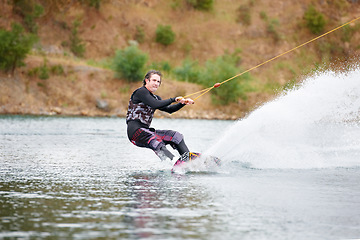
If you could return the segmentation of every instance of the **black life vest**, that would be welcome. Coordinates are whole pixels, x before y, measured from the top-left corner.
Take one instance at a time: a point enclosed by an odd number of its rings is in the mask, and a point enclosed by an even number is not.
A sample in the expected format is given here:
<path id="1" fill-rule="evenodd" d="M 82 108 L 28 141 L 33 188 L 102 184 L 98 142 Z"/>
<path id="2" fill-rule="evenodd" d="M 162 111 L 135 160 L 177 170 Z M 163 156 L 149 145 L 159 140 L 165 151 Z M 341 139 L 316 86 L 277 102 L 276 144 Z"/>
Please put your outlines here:
<path id="1" fill-rule="evenodd" d="M 128 109 L 126 118 L 126 122 L 133 120 L 140 120 L 140 122 L 150 127 L 150 125 L 152 121 L 154 113 L 156 109 L 153 108 L 148 105 L 147 105 L 142 102 L 138 103 L 134 103 L 131 96 L 130 100 L 129 101 Z M 156 95 L 153 95 L 155 99 L 158 99 Z"/>
<path id="2" fill-rule="evenodd" d="M 128 109 L 126 118 L 126 122 L 127 122 L 131 120 L 138 120 L 149 127 L 152 121 L 155 110 L 149 106 L 141 102 L 136 104 L 132 102 L 132 101 L 130 98 Z"/>

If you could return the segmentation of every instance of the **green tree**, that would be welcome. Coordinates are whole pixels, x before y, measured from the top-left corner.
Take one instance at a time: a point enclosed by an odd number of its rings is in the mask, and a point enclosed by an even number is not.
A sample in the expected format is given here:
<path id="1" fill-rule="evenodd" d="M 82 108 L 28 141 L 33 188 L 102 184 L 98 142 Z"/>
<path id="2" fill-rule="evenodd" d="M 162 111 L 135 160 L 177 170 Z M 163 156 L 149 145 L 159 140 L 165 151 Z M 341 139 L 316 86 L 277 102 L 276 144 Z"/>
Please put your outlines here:
<path id="1" fill-rule="evenodd" d="M 88 0 L 88 3 L 90 7 L 93 7 L 97 9 L 98 11 L 100 8 L 101 0 Z"/>
<path id="2" fill-rule="evenodd" d="M 43 14 L 44 10 L 45 9 L 41 6 L 43 5 L 36 4 L 34 7 L 33 11 L 29 14 L 26 14 L 24 18 L 24 23 L 28 30 L 32 33 L 33 33 L 37 34 L 38 30 L 38 26 L 35 21 L 38 18 Z"/>
<path id="3" fill-rule="evenodd" d="M 79 2 L 81 2 L 83 4 L 87 5 L 87 6 L 96 8 L 98 10 L 100 9 L 101 1 L 102 0 L 79 0 Z"/>
<path id="4" fill-rule="evenodd" d="M 242 23 L 246 25 L 250 25 L 251 23 L 251 9 L 249 5 L 241 5 L 237 10 L 237 22 Z"/>
<path id="5" fill-rule="evenodd" d="M 135 40 L 139 43 L 143 43 L 145 40 L 145 32 L 143 28 L 144 27 L 142 27 L 138 25 L 136 27 Z"/>
<path id="6" fill-rule="evenodd" d="M 323 14 L 317 11 L 315 7 L 312 5 L 310 5 L 304 14 L 304 18 L 306 22 L 306 25 L 313 34 L 317 34 L 322 33 L 326 24 L 326 20 Z"/>
<path id="7" fill-rule="evenodd" d="M 21 25 L 14 23 L 16 24 L 12 24 L 12 31 L 7 31 L 0 28 L 0 69 L 7 72 L 11 70 L 12 74 L 14 72 L 16 67 L 25 65 L 23 61 L 28 53 L 29 53 L 33 45 L 38 39 L 35 35 L 31 34 L 25 34 L 24 29 Z"/>
<path id="8" fill-rule="evenodd" d="M 174 69 L 174 73 L 177 79 L 181 80 L 179 81 L 183 81 L 190 82 L 199 83 L 199 79 L 200 69 L 197 61 L 193 61 L 189 58 L 188 58 L 183 61 L 182 66 L 178 67 Z"/>
<path id="9" fill-rule="evenodd" d="M 194 8 L 198 10 L 208 11 L 213 9 L 213 6 L 214 0 L 186 0 L 188 4 L 189 4 Z"/>
<path id="10" fill-rule="evenodd" d="M 80 38 L 78 33 L 78 29 L 81 24 L 81 23 L 77 18 L 73 23 L 73 27 L 71 31 L 70 40 L 70 49 L 75 55 L 79 57 L 83 57 L 86 49 L 85 50 L 85 45 L 81 39 Z"/>
<path id="11" fill-rule="evenodd" d="M 220 56 L 214 60 L 209 60 L 206 62 L 204 70 L 200 72 L 199 81 L 203 86 L 212 86 L 216 83 L 221 82 L 234 76 L 238 73 L 239 69 L 236 65 L 237 65 L 240 59 L 236 54 L 225 54 L 222 56 Z M 250 74 L 246 74 L 236 79 L 234 79 L 223 84 L 218 88 L 212 90 L 213 98 L 213 102 L 217 104 L 225 105 L 233 102 L 237 102 L 239 98 L 246 99 L 246 93 L 248 89 L 247 82 L 250 78 Z"/>
<path id="12" fill-rule="evenodd" d="M 267 27 L 267 31 L 272 37 L 275 42 L 278 42 L 281 38 L 281 37 L 278 31 L 277 32 L 277 28 L 279 25 L 279 20 L 277 19 L 271 19 L 268 23 Z"/>
<path id="13" fill-rule="evenodd" d="M 37 18 L 41 17 L 42 13 L 43 14 L 44 10 L 43 6 L 40 4 L 36 4 L 35 1 L 31 0 L 13 0 L 13 9 L 14 13 L 21 15 L 23 18 L 23 23 L 26 29 L 32 33 L 37 34 L 38 28 L 38 26 L 36 22 L 35 22 Z"/>
<path id="14" fill-rule="evenodd" d="M 127 81 L 132 82 L 141 80 L 144 74 L 144 67 L 146 63 L 148 58 L 147 54 L 144 53 L 134 45 L 128 47 L 123 50 L 117 50 L 115 56 L 113 60 L 113 68 L 116 73 L 117 77 L 124 77 Z"/>
<path id="15" fill-rule="evenodd" d="M 172 44 L 175 40 L 176 35 L 175 34 L 172 29 L 170 25 L 166 25 L 164 26 L 160 24 L 157 26 L 156 33 L 156 42 L 160 43 L 166 46 Z"/>

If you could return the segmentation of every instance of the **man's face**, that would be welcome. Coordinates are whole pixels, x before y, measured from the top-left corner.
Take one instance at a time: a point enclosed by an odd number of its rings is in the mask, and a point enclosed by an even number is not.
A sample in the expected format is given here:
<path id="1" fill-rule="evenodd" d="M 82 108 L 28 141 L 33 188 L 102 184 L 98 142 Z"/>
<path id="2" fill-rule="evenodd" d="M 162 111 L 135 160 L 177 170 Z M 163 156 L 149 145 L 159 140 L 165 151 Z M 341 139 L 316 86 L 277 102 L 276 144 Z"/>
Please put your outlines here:
<path id="1" fill-rule="evenodd" d="M 161 77 L 157 74 L 152 74 L 150 77 L 150 79 L 145 79 L 146 84 L 145 85 L 146 88 L 152 93 L 153 93 L 159 88 L 161 81 Z"/>

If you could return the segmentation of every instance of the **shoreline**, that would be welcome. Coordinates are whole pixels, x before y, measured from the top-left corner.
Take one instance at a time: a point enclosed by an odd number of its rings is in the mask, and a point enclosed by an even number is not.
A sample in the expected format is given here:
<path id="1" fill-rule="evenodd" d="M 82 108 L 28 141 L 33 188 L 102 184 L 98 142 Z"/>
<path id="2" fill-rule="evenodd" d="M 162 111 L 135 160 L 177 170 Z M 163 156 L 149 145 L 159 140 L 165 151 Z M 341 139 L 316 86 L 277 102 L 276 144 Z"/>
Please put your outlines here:
<path id="1" fill-rule="evenodd" d="M 39 112 L 27 110 L 22 109 L 21 111 L 9 111 L 3 108 L 3 105 L 0 109 L 0 116 L 23 116 L 46 117 L 56 116 L 59 117 L 88 117 L 121 118 L 125 118 L 126 114 L 111 112 L 93 111 L 89 111 L 83 110 L 79 112 L 74 112 L 64 111 L 60 108 L 56 107 L 53 108 L 49 111 L 43 111 Z M 200 111 L 200 114 L 196 114 L 192 111 L 187 111 L 175 113 L 171 115 L 163 113 L 156 111 L 154 117 L 156 119 L 188 119 L 211 120 L 228 120 L 233 121 L 237 120 L 241 118 L 234 115 L 221 114 L 214 112 L 208 112 Z"/>
<path id="2" fill-rule="evenodd" d="M 28 72 L 33 68 L 41 66 L 43 59 L 37 56 L 29 56 L 26 60 L 26 66 L 17 69 L 14 75 L 8 75 L 0 72 L 0 115 L 18 115 L 51 116 L 55 115 L 64 116 L 112 117 L 126 117 L 129 98 L 134 90 L 141 86 L 141 82 L 130 83 L 123 80 L 115 78 L 113 72 L 105 69 L 91 67 L 79 68 L 78 65 L 62 65 L 64 69 L 64 74 L 60 75 L 52 75 L 47 79 L 43 79 L 28 76 Z M 249 93 L 247 101 L 240 99 L 236 102 L 225 105 L 218 105 L 213 103 L 211 94 L 205 95 L 193 105 L 187 106 L 179 111 L 170 115 L 160 111 L 156 111 L 154 117 L 161 118 L 199 119 L 216 120 L 236 120 L 244 117 L 257 106 L 271 99 L 275 95 L 264 93 Z M 176 96 L 183 96 L 201 90 L 203 87 L 193 83 L 175 81 L 168 79 L 158 91 L 160 96 L 164 99 Z M 51 66 L 59 63 L 59 59 L 48 58 L 47 64 Z"/>

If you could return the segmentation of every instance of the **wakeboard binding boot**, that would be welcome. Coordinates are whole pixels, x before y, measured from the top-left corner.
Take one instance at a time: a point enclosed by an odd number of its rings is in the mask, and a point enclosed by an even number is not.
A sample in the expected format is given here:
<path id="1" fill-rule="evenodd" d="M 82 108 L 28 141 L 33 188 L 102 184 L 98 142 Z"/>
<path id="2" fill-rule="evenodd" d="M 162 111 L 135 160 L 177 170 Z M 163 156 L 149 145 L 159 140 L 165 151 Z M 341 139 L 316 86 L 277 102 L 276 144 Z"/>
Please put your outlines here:
<path id="1" fill-rule="evenodd" d="M 177 166 L 182 164 L 183 163 L 191 161 L 199 157 L 200 157 L 200 153 L 190 152 L 187 152 L 183 153 L 175 163 L 174 166 Z"/>

